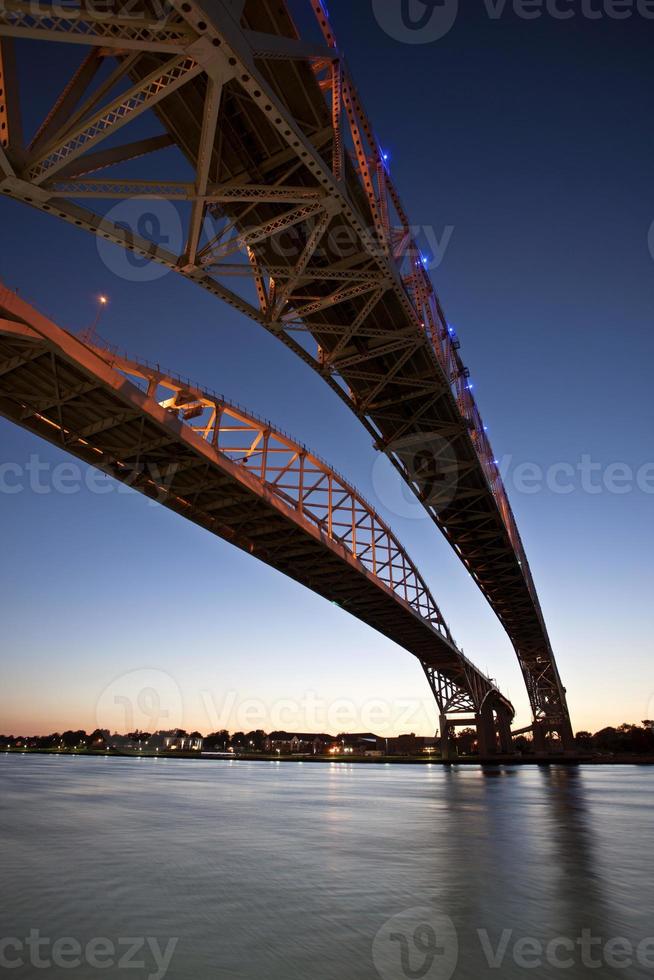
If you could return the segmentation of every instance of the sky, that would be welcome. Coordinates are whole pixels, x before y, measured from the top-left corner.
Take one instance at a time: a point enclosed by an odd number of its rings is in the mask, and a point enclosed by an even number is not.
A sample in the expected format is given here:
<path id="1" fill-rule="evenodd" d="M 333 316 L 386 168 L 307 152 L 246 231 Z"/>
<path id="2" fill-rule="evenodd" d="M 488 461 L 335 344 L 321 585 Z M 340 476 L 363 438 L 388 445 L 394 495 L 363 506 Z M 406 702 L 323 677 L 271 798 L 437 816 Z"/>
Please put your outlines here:
<path id="1" fill-rule="evenodd" d="M 576 16 L 526 19 L 511 6 L 469 1 L 456 17 L 450 1 L 425 28 L 442 37 L 421 36 L 402 25 L 395 0 L 330 0 L 332 21 L 413 223 L 422 227 L 433 260 L 431 274 L 450 321 L 456 326 L 534 574 L 576 730 L 654 717 L 651 620 L 654 484 L 652 373 L 654 346 L 654 139 L 651 115 L 653 23 L 635 10 L 623 21 L 610 16 L 611 5 L 559 4 Z M 0 732 L 34 734 L 70 728 L 142 728 L 348 730 L 434 734 L 438 715 L 418 662 L 401 648 L 280 574 L 132 492 L 94 481 L 84 469 L 71 492 L 61 492 L 64 454 L 0 419 L 0 464 L 20 468 L 23 490 L 0 479 L 0 594 L 2 598 Z M 370 439 L 337 397 L 287 349 L 258 326 L 178 276 L 126 278 L 124 259 L 113 246 L 102 251 L 88 234 L 4 198 L 0 203 L 0 278 L 74 332 L 94 321 L 99 293 L 109 297 L 100 333 L 139 356 L 164 363 L 268 417 L 314 449 L 350 479 L 387 519 L 426 578 L 460 646 L 498 681 L 517 709 L 516 725 L 530 723 L 528 704 L 514 652 L 495 616 L 441 535 L 373 450 Z M 37 89 L 37 71 L 22 75 L 33 127 L 46 111 L 69 51 L 47 52 L 50 85 Z M 426 10 L 420 0 L 412 0 L 414 16 Z"/>

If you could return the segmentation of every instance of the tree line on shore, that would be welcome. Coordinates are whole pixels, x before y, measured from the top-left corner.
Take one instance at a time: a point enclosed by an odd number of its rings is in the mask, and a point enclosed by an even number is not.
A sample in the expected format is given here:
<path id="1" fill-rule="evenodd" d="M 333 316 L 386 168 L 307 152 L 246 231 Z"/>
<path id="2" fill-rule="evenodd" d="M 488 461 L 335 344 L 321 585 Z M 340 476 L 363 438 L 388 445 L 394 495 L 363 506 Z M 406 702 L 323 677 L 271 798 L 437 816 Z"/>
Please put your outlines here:
<path id="1" fill-rule="evenodd" d="M 654 720 L 646 719 L 640 725 L 625 723 L 617 727 L 608 726 L 596 732 L 581 731 L 576 734 L 577 747 L 581 751 L 604 755 L 629 755 L 654 756 Z M 72 730 L 41 736 L 0 735 L 0 750 L 21 749 L 76 751 L 105 751 L 111 748 L 114 738 L 107 730 L 97 729 L 90 733 L 83 730 Z M 176 728 L 174 735 L 203 740 L 204 751 L 244 753 L 262 753 L 270 750 L 271 738 L 287 733 L 267 733 L 262 730 L 231 733 L 225 729 L 205 735 Z M 452 738 L 460 755 L 475 754 L 477 732 L 471 728 L 461 730 Z M 152 737 L 152 733 L 137 730 L 118 737 L 132 741 L 136 745 L 145 745 Z M 515 751 L 527 754 L 531 751 L 531 740 L 526 736 L 518 736 L 514 741 Z M 417 741 L 416 736 L 398 736 L 397 739 L 378 739 L 380 745 L 413 739 Z M 358 738 L 351 735 L 343 734 L 335 737 L 335 743 Z"/>

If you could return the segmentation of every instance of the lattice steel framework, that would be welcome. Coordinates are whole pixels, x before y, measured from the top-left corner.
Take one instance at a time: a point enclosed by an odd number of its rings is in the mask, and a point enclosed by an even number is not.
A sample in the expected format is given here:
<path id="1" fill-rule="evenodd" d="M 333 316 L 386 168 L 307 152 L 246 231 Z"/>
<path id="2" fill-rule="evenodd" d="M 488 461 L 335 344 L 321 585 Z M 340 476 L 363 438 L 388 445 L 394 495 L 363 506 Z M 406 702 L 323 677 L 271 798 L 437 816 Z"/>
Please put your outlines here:
<path id="1" fill-rule="evenodd" d="M 425 669 L 465 699 L 479 705 L 488 699 L 514 712 L 494 683 L 459 650 L 425 581 L 392 531 L 361 495 L 323 460 L 267 422 L 216 395 L 153 366 L 125 358 L 88 335 L 78 339 L 54 325 L 10 291 L 0 287 L 0 414 L 133 487 L 282 571 L 386 634 L 418 657 Z"/>
<path id="2" fill-rule="evenodd" d="M 142 362 L 121 355 L 97 336 L 87 335 L 84 341 L 114 368 L 136 383 L 143 382 L 148 394 L 170 413 L 183 421 L 221 454 L 250 473 L 287 506 L 296 511 L 328 537 L 341 545 L 373 575 L 407 603 L 449 641 L 453 642 L 450 631 L 423 578 L 392 531 L 363 497 L 332 468 L 309 450 L 265 421 L 187 381 Z M 470 665 L 474 680 L 478 672 Z"/>
<path id="3" fill-rule="evenodd" d="M 320 0 L 306 0 L 319 28 L 316 37 L 301 36 L 283 0 L 174 0 L 165 8 L 146 0 L 128 17 L 78 6 L 54 7 L 8 0 L 0 14 L 0 191 L 186 276 L 269 330 L 314 369 L 353 410 L 429 511 L 496 611 L 515 645 L 536 721 L 569 740 L 571 731 L 566 701 L 524 549 L 452 328 L 448 325 L 380 147 Z M 87 45 L 83 59 L 30 142 L 22 138 L 13 39 Z M 178 203 L 186 225 L 185 239 L 177 250 L 163 246 L 87 207 L 87 202 L 139 198 L 145 208 L 159 199 Z M 171 164 L 173 180 L 130 179 L 123 174 L 129 162 L 173 146 L 195 172 L 192 181 L 178 180 L 179 166 Z M 151 109 L 162 131 L 155 136 L 135 132 L 132 141 L 106 141 Z M 120 177 L 106 172 L 121 164 Z"/>

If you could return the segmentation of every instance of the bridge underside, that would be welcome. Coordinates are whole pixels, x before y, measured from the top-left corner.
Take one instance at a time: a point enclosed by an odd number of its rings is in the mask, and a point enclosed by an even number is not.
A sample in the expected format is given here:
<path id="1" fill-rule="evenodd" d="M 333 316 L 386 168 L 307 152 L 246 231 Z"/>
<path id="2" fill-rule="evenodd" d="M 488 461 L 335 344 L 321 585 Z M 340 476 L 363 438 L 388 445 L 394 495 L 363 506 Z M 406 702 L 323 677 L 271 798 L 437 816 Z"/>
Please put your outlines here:
<path id="1" fill-rule="evenodd" d="M 458 554 L 499 617 L 516 649 L 535 717 L 545 730 L 557 732 L 569 745 L 572 738 L 566 700 L 522 542 L 463 365 L 437 299 L 428 300 L 433 291 L 416 247 L 409 247 L 409 265 L 391 259 L 396 243 L 383 215 L 396 211 L 401 222 L 405 216 L 353 83 L 344 68 L 343 99 L 351 126 L 352 151 L 338 163 L 348 193 L 339 199 L 325 177 L 321 185 L 328 195 L 317 215 L 250 246 L 258 269 L 287 268 L 275 291 L 295 272 L 298 259 L 325 213 L 327 225 L 301 281 L 290 280 L 289 306 L 264 310 L 263 324 L 306 359 L 295 338 L 311 338 L 310 352 L 315 369 L 341 393 L 418 496 Z M 220 148 L 215 147 L 209 165 L 210 177 L 219 186 L 262 182 L 277 189 L 288 183 L 316 190 L 317 170 L 289 161 L 283 130 L 286 118 L 298 126 L 319 163 L 333 162 L 333 116 L 324 94 L 326 83 L 316 60 L 264 56 L 249 64 L 257 70 L 240 89 L 246 93 L 245 103 L 237 96 L 239 76 L 225 86 L 220 119 Z M 155 113 L 195 168 L 201 155 L 201 121 L 206 100 L 203 77 L 198 77 L 157 105 Z M 240 5 L 243 26 L 264 36 L 293 36 L 295 29 L 288 5 L 251 0 Z M 241 233 L 279 220 L 280 206 L 263 201 L 243 203 L 220 202 L 209 210 L 222 215 Z M 251 53 L 238 30 L 228 29 L 227 19 L 205 4 L 205 12 L 213 14 L 218 36 L 239 56 Z M 267 91 L 285 105 L 281 126 L 276 126 L 260 96 Z M 131 74 L 140 79 L 156 67 L 157 58 L 145 56 Z M 220 243 L 216 255 L 204 254 L 202 271 L 220 273 Z M 319 274 L 331 271 L 354 277 L 349 283 L 321 279 Z M 375 239 L 373 247 L 356 230 L 359 226 Z M 313 3 L 320 21 L 324 15 L 324 4 Z M 379 270 L 386 281 L 365 280 Z"/>
<path id="2" fill-rule="evenodd" d="M 490 706 L 511 720 L 514 709 L 485 676 L 477 671 L 443 631 L 418 615 L 414 608 L 363 566 L 339 541 L 309 522 L 303 514 L 286 503 L 242 465 L 234 463 L 194 431 L 169 408 L 163 406 L 113 368 L 91 348 L 36 314 L 27 326 L 16 313 L 27 305 L 15 301 L 0 303 L 0 415 L 137 490 L 275 568 L 354 615 L 416 656 L 431 679 L 446 687 L 469 710 L 483 712 Z"/>
<path id="3" fill-rule="evenodd" d="M 307 0 L 323 35 L 320 44 L 301 37 L 285 0 L 172 0 L 173 13 L 163 25 L 155 20 L 156 4 L 144 2 L 153 22 L 149 26 L 121 24 L 97 11 L 87 24 L 83 5 L 52 20 L 28 4 L 15 0 L 0 18 L 0 115 L 6 122 L 0 146 L 0 191 L 181 273 L 258 322 L 313 367 L 354 412 L 424 504 L 498 615 L 517 652 L 536 724 L 570 742 L 572 735 L 565 695 L 522 544 L 458 347 L 423 265 L 412 231 L 364 108 L 334 38 L 323 2 Z M 40 43 L 88 40 L 89 54 L 29 144 L 22 140 L 11 40 L 15 37 Z M 88 207 L 88 201 L 133 197 L 178 201 L 190 214 L 184 250 L 175 255 Z M 174 145 L 194 170 L 194 182 L 144 181 L 113 177 L 112 167 Z M 101 142 L 149 108 L 159 118 L 162 134 L 109 147 Z M 106 60 L 111 60 L 122 95 L 99 109 L 92 81 Z M 205 219 L 217 232 L 208 243 L 200 237 Z M 248 298 L 230 285 L 248 275 Z M 42 63 L 33 51 L 33 75 Z"/>

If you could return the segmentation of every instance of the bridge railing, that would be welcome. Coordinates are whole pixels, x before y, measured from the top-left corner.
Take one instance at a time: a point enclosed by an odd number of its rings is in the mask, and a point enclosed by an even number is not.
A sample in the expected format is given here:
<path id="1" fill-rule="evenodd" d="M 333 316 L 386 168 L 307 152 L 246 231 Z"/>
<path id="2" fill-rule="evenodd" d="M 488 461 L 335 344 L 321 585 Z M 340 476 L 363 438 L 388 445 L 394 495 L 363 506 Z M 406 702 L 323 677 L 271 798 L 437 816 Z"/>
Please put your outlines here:
<path id="1" fill-rule="evenodd" d="M 459 353 L 460 345 L 455 331 L 447 322 L 430 277 L 425 266 L 430 263 L 420 248 L 391 176 L 387 153 L 383 151 L 359 96 L 349 68 L 341 55 L 339 60 L 348 101 L 351 126 L 350 139 L 356 143 L 357 151 L 352 156 L 361 186 L 369 200 L 380 247 L 399 274 L 412 305 L 418 322 L 428 338 L 457 403 L 460 413 L 468 425 L 472 442 L 488 485 L 495 499 L 504 525 L 537 609 L 540 607 L 525 552 L 497 461 L 473 393 L 470 374 Z M 324 0 L 309 0 L 325 42 L 332 48 L 338 48 Z M 333 98 L 333 88 L 324 85 L 325 99 Z M 393 226 L 389 215 L 394 215 L 400 226 Z M 367 146 L 360 146 L 364 138 Z"/>
<path id="2" fill-rule="evenodd" d="M 229 460 L 250 472 L 287 506 L 297 511 L 329 538 L 339 544 L 367 570 L 407 603 L 445 638 L 473 670 L 477 669 L 456 646 L 446 622 L 424 579 L 391 529 L 358 491 L 322 459 L 280 429 L 220 395 L 145 360 L 134 360 L 120 354 L 113 345 L 102 344 L 96 334 L 92 343 L 88 337 L 85 342 L 115 368 L 143 388 L 165 408 L 189 426 Z"/>

